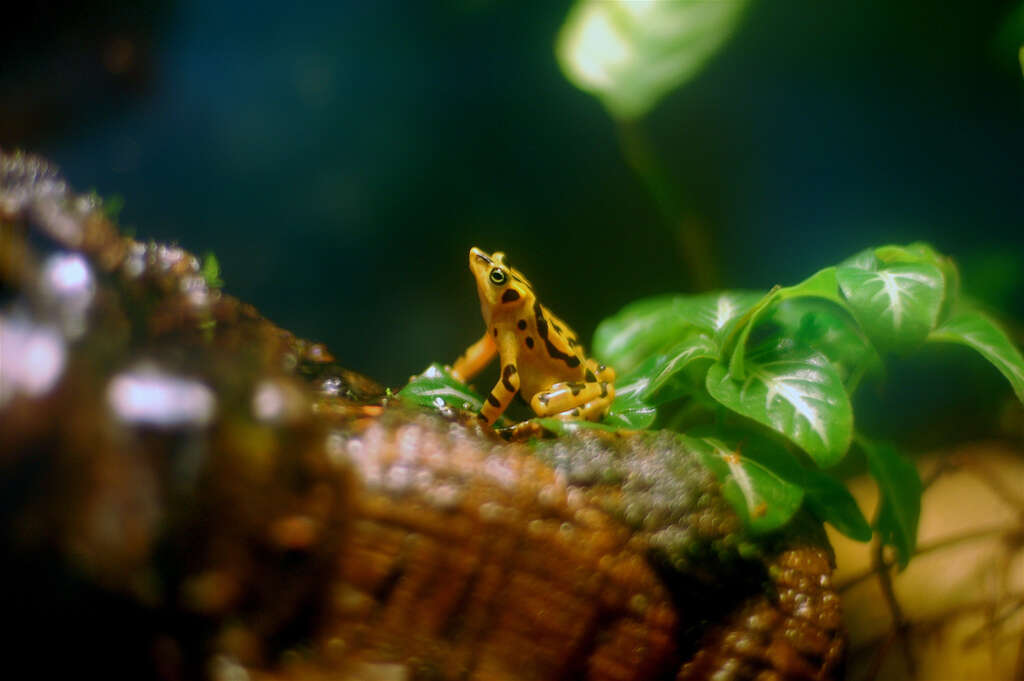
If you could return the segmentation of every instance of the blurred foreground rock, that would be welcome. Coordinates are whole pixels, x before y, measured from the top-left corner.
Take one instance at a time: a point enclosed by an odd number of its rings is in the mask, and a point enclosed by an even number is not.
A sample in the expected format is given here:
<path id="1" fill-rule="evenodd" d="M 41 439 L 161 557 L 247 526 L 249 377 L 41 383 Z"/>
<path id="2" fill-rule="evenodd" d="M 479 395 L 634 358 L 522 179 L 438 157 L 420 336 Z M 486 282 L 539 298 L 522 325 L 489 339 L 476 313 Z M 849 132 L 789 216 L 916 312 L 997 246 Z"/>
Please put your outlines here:
<path id="1" fill-rule="evenodd" d="M 470 414 L 426 414 L 399 404 L 378 385 L 337 365 L 325 347 L 298 339 L 215 287 L 192 255 L 172 246 L 139 243 L 118 234 L 96 199 L 73 194 L 52 167 L 33 156 L 0 155 L 0 518 L 6 573 L 0 592 L 8 624 L 8 664 L 47 678 L 102 672 L 107 678 L 212 679 L 832 679 L 839 673 L 844 645 L 837 598 L 830 585 L 831 557 L 820 527 L 806 521 L 784 535 L 757 539 L 744 536 L 709 474 L 672 438 L 659 433 L 583 434 L 526 445 L 506 443 L 479 428 Z"/>

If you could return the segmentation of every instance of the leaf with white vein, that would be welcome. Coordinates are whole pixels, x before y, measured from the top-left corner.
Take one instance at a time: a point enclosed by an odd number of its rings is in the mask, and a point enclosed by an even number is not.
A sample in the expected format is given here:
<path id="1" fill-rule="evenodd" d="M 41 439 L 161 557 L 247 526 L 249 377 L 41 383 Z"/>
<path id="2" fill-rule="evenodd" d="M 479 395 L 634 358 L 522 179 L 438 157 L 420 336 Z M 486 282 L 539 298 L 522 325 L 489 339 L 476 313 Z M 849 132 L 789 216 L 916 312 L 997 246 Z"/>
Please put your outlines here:
<path id="1" fill-rule="evenodd" d="M 681 435 L 681 439 L 696 453 L 702 464 L 715 474 L 722 486 L 722 495 L 740 516 L 747 527 L 755 533 L 772 531 L 787 523 L 800 507 L 805 494 L 800 486 L 789 481 L 758 461 L 744 455 L 741 449 L 731 447 L 720 440 L 712 437 L 699 438 Z"/>
<path id="2" fill-rule="evenodd" d="M 838 268 L 837 275 L 840 286 L 855 316 L 871 340 L 880 348 L 901 351 L 912 349 L 923 343 L 937 322 L 945 293 L 945 281 L 941 270 L 934 264 L 920 263 L 900 263 L 884 269 L 873 271 L 847 266 Z"/>
<path id="3" fill-rule="evenodd" d="M 1005 332 L 994 321 L 978 310 L 967 308 L 958 311 L 930 334 L 928 341 L 957 343 L 973 348 L 995 366 L 1010 382 L 1019 400 L 1024 404 L 1024 358 Z"/>
<path id="4" fill-rule="evenodd" d="M 726 365 L 718 363 L 709 368 L 706 384 L 709 393 L 719 403 L 778 432 L 806 451 L 822 467 L 828 467 L 838 462 L 846 453 L 852 437 L 852 407 L 838 372 L 822 353 L 806 349 L 791 349 L 781 346 L 747 354 L 744 380 L 732 379 Z"/>

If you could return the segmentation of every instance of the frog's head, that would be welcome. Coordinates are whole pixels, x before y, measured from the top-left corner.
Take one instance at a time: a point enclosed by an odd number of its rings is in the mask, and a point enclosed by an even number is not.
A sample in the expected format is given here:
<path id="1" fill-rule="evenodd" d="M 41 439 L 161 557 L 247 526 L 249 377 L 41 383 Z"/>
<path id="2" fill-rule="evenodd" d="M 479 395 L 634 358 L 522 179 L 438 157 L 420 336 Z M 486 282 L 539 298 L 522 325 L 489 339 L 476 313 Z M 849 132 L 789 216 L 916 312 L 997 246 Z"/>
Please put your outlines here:
<path id="1" fill-rule="evenodd" d="M 482 308 L 486 318 L 490 318 L 492 314 L 507 311 L 511 313 L 534 300 L 534 294 L 528 281 L 516 270 L 510 267 L 503 252 L 488 253 L 474 246 L 469 253 L 469 267 L 475 278 Z"/>

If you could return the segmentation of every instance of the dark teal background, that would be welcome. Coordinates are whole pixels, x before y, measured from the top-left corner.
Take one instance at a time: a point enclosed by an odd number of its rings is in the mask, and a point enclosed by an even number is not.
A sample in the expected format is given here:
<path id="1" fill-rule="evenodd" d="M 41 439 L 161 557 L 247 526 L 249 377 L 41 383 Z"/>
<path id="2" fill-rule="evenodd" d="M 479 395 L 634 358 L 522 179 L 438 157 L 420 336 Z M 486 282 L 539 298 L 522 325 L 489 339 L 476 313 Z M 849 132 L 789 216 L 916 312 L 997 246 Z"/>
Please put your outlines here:
<path id="1" fill-rule="evenodd" d="M 688 286 L 675 241 L 644 187 L 623 160 L 616 126 L 596 99 L 575 89 L 560 72 L 552 48 L 569 3 L 491 1 L 378 3 L 344 2 L 322 6 L 233 0 L 96 7 L 55 3 L 26 10 L 11 23 L 18 38 L 0 49 L 0 143 L 42 153 L 60 164 L 74 186 L 125 198 L 121 221 L 141 238 L 175 241 L 193 252 L 216 252 L 228 292 L 253 303 L 273 321 L 305 337 L 325 341 L 344 364 L 395 385 L 435 360 L 451 361 L 483 330 L 466 257 L 470 245 L 503 250 L 532 280 L 545 302 L 589 339 L 596 322 L 634 298 Z M 645 121 L 645 129 L 692 211 L 709 225 L 723 286 L 759 288 L 790 283 L 867 245 L 923 239 L 959 257 L 970 288 L 1013 316 L 1024 315 L 1020 292 L 1024 229 L 1024 86 L 1014 47 L 997 39 L 1014 3 L 753 1 L 737 32 L 697 78 L 669 96 Z M 132 50 L 129 70 L 111 74 L 111 49 L 128 44 Z"/>

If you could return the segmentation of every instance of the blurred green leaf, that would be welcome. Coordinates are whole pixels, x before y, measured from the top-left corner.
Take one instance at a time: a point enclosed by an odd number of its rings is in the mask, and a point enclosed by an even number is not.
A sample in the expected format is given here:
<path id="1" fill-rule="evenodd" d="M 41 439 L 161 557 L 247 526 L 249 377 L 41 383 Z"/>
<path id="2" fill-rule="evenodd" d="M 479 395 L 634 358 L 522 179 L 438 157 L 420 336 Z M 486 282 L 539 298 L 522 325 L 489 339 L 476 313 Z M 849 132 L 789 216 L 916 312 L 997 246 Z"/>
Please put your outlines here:
<path id="1" fill-rule="evenodd" d="M 564 73 L 574 85 L 599 97 L 613 116 L 624 119 L 638 118 L 646 114 L 661 97 L 698 73 L 706 60 L 716 52 L 734 30 L 748 0 L 682 0 L 666 1 L 644 0 L 578 0 L 571 9 L 557 39 L 556 54 Z"/>
<path id="2" fill-rule="evenodd" d="M 1007 378 L 1019 400 L 1024 404 L 1024 358 L 1007 335 L 996 322 L 978 310 L 970 308 L 962 308 L 955 313 L 928 336 L 928 341 L 956 343 L 973 348 L 987 359 Z"/>
<path id="3" fill-rule="evenodd" d="M 922 484 L 914 463 L 889 444 L 872 442 L 858 436 L 857 444 L 865 452 L 870 472 L 879 486 L 881 503 L 875 525 L 883 543 L 894 548 L 901 568 L 905 568 L 915 550 L 922 491 Z"/>
<path id="4" fill-rule="evenodd" d="M 707 373 L 707 391 L 721 404 L 778 432 L 804 450 L 822 467 L 834 466 L 844 455 L 852 438 L 852 407 L 838 372 L 822 353 L 805 348 L 793 348 L 790 342 L 752 352 L 746 359 L 745 379 L 737 380 L 731 377 L 728 367 L 720 363 L 712 366 Z"/>
<path id="5" fill-rule="evenodd" d="M 712 338 L 718 339 L 731 322 L 741 316 L 762 297 L 762 293 L 743 291 L 726 291 L 695 295 L 670 295 L 643 299 L 628 305 L 613 316 L 602 321 L 595 332 L 593 345 L 594 355 L 623 375 L 629 374 L 643 362 L 677 344 L 686 333 L 695 328 L 709 332 Z"/>
<path id="6" fill-rule="evenodd" d="M 1007 14 L 1000 27 L 993 37 L 992 47 L 1000 63 L 1011 64 L 1015 56 L 1020 63 L 1020 67 L 1024 72 L 1024 2 L 1020 3 Z"/>
<path id="7" fill-rule="evenodd" d="M 803 490 L 757 460 L 713 437 L 702 438 L 680 435 L 681 439 L 697 454 L 703 464 L 715 474 L 721 484 L 723 496 L 741 517 L 746 525 L 755 533 L 775 530 L 785 524 L 799 508 L 803 499 Z"/>
<path id="8" fill-rule="evenodd" d="M 203 257 L 201 273 L 208 287 L 213 288 L 222 288 L 224 283 L 220 276 L 220 270 L 219 263 L 213 252 L 206 252 Z"/>
<path id="9" fill-rule="evenodd" d="M 433 363 L 421 374 L 414 377 L 397 394 L 399 398 L 411 404 L 437 409 L 445 406 L 477 412 L 482 406 L 484 400 L 470 388 L 450 374 L 447 368 L 437 363 Z"/>
<path id="10" fill-rule="evenodd" d="M 627 385 L 637 385 L 637 379 L 646 379 L 646 383 L 637 394 L 638 399 L 649 405 L 653 406 L 682 397 L 694 389 L 694 385 L 686 370 L 697 360 L 716 361 L 720 355 L 717 343 L 705 332 L 691 331 L 682 341 L 672 346 L 663 353 L 651 358 L 626 378 Z"/>
<path id="11" fill-rule="evenodd" d="M 105 215 L 112 222 L 117 222 L 124 207 L 125 203 L 124 197 L 119 194 L 114 194 L 104 199 L 102 203 L 102 208 Z"/>
<path id="12" fill-rule="evenodd" d="M 879 348 L 901 351 L 912 349 L 922 344 L 937 323 L 945 292 L 945 280 L 940 269 L 934 264 L 919 262 L 915 263 L 900 263 L 874 271 L 847 266 L 838 268 L 837 275 L 840 286 L 855 316 L 874 344 Z"/>

